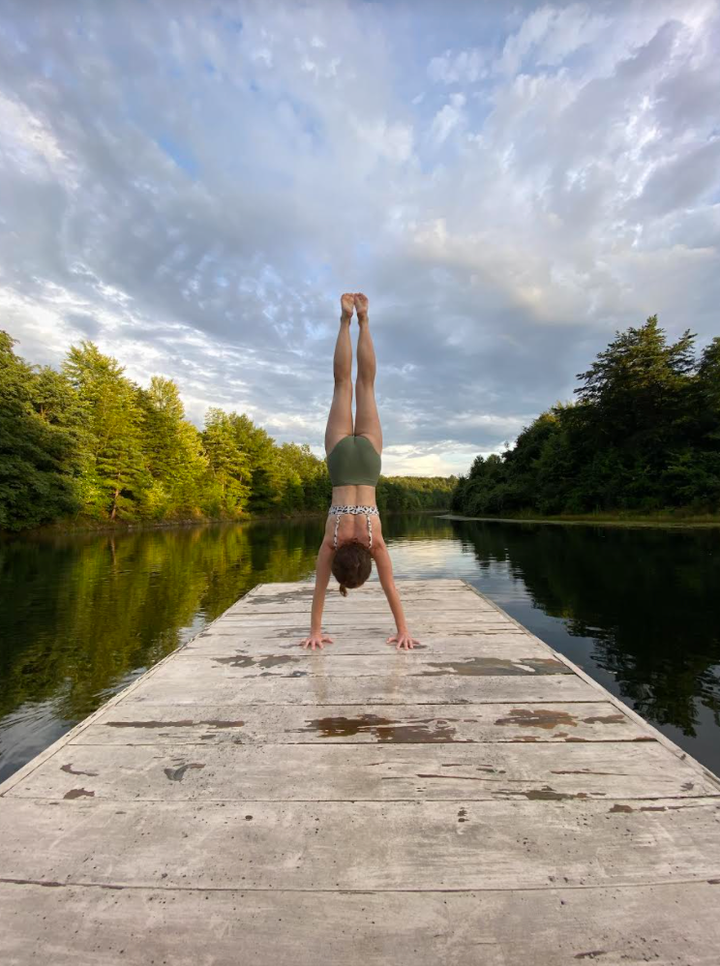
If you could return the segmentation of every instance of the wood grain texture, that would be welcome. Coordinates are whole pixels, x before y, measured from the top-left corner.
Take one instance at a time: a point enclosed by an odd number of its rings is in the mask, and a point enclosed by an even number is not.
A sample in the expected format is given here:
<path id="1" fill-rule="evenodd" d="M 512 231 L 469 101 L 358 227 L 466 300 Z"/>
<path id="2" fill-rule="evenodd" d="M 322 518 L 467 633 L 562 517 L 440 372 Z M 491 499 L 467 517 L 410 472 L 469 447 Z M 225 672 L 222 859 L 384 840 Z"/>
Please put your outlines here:
<path id="1" fill-rule="evenodd" d="M 317 670 L 321 673 L 346 678 L 376 676 L 388 673 L 405 677 L 445 677 L 512 676 L 573 674 L 561 660 L 544 652 L 530 641 L 524 646 L 496 647 L 476 653 L 457 654 L 445 652 L 424 653 L 425 649 L 413 650 L 412 656 L 400 651 L 393 645 L 378 647 L 374 653 L 356 654 L 338 653 L 331 645 L 321 650 L 310 650 L 297 647 L 282 654 L 234 651 L 228 653 L 216 647 L 209 648 L 201 653 L 185 650 L 178 655 L 178 666 L 190 675 L 199 675 L 206 670 L 244 679 L 273 676 L 285 676 L 299 672 L 310 674 Z"/>
<path id="2" fill-rule="evenodd" d="M 397 580 L 417 651 L 399 652 L 385 640 L 395 629 L 382 589 L 375 579 L 343 599 L 330 587 L 323 626 L 336 642 L 317 652 L 299 648 L 307 633 L 314 586 L 309 582 L 258 585 L 194 639 L 163 660 L 0 786 L 0 848 L 0 962 L 22 966 L 50 953 L 55 964 L 237 964 L 425 964 L 561 966 L 586 962 L 716 966 L 720 932 L 720 780 L 573 665 L 460 579 Z"/>
<path id="3" fill-rule="evenodd" d="M 144 681 L 126 700 L 138 705 L 145 701 L 182 707 L 209 699 L 219 705 L 242 701 L 247 703 L 320 705 L 339 704 L 466 704 L 530 701 L 594 701 L 598 694 L 584 681 L 569 674 L 537 675 L 469 676 L 448 674 L 429 677 L 419 676 L 408 678 L 405 666 L 395 661 L 413 661 L 413 653 L 392 655 L 385 668 L 374 675 L 350 678 L 342 676 L 337 660 L 325 659 L 316 652 L 305 667 L 256 677 L 241 676 L 239 669 L 223 665 L 213 667 L 176 660 L 160 668 L 152 680 Z"/>
<path id="4" fill-rule="evenodd" d="M 110 802 L 78 794 L 71 799 L 54 802 L 5 797 L 0 800 L 0 826 L 14 831 L 0 841 L 0 878 L 148 887 L 240 888 L 318 890 L 351 889 L 371 890 L 541 888 L 555 883 L 579 886 L 622 885 L 720 878 L 720 800 L 716 797 L 643 800 L 507 800 L 295 802 Z M 92 792 L 92 778 L 78 777 L 77 788 Z"/>
<path id="5" fill-rule="evenodd" d="M 179 657 L 207 654 L 220 655 L 240 654 L 266 656 L 281 654 L 302 655 L 324 652 L 333 655 L 365 655 L 379 657 L 397 652 L 395 645 L 386 643 L 390 633 L 369 637 L 361 633 L 331 633 L 332 642 L 319 649 L 302 648 L 301 641 L 305 639 L 244 634 L 240 635 L 220 625 L 217 630 L 202 634 L 185 645 L 177 652 Z M 476 635 L 424 635 L 413 651 L 414 655 L 434 659 L 439 656 L 452 657 L 497 656 L 502 658 L 549 657 L 548 648 L 544 643 L 525 634 L 501 631 L 497 633 L 484 632 Z"/>
<path id="6" fill-rule="evenodd" d="M 55 757 L 54 767 L 39 769 L 7 794 L 11 798 L 65 799 L 80 784 L 93 792 L 93 798 L 115 801 L 278 801 L 489 800 L 504 798 L 552 801 L 591 798 L 651 800 L 666 797 L 720 796 L 720 791 L 710 781 L 698 778 L 687 764 L 678 760 L 668 762 L 666 750 L 657 743 L 546 743 L 538 747 L 525 743 L 454 745 L 450 743 L 384 743 L 382 747 L 361 744 L 329 745 L 277 745 L 203 744 L 190 748 L 177 740 L 160 747 L 148 744 L 136 746 L 69 745 Z M 318 723 L 310 722 L 309 729 L 317 729 Z"/>
<path id="7" fill-rule="evenodd" d="M 178 710 L 173 706 L 124 702 L 102 713 L 67 744 L 151 744 L 184 743 L 299 744 L 361 743 L 380 744 L 494 742 L 541 742 L 656 741 L 648 732 L 608 702 L 531 704 L 428 705 L 368 705 L 364 706 L 324 705 L 316 709 L 293 705 L 267 706 L 236 703 L 224 706 L 197 704 Z"/>
<path id="8" fill-rule="evenodd" d="M 635 885 L 629 888 L 561 888 L 555 885 L 539 890 L 360 892 L 333 890 L 324 892 L 170 889 L 138 889 L 0 884 L 0 918 L 6 926 L 0 937 L 4 966 L 24 966 L 35 959 L 38 949 L 52 950 L 53 966 L 146 966 L 165 962 L 174 966 L 197 966 L 198 962 L 229 966 L 245 963 L 255 966 L 387 966 L 392 963 L 419 966 L 576 966 L 588 963 L 622 966 L 657 963 L 667 966 L 716 966 L 720 937 L 720 918 L 717 914 L 717 886 L 703 881 L 677 884 Z"/>

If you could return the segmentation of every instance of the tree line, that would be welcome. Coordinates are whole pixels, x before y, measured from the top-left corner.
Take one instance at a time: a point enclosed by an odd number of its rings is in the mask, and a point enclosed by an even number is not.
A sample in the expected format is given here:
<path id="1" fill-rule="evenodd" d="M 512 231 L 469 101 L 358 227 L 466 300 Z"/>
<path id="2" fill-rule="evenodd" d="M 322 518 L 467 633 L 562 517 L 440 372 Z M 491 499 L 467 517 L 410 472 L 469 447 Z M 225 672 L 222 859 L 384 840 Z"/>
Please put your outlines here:
<path id="1" fill-rule="evenodd" d="M 133 523 L 240 519 L 260 515 L 283 515 L 326 510 L 333 494 L 325 461 L 315 456 L 307 444 L 279 443 L 246 415 L 210 407 L 200 431 L 186 417 L 178 386 L 172 379 L 154 375 L 148 387 L 140 387 L 125 376 L 123 367 L 89 340 L 70 348 L 59 370 L 27 364 L 14 350 L 15 339 L 0 329 L 0 529 L 20 530 L 55 522 Z M 381 477 L 375 494 L 381 511 L 447 508 L 457 478 Z"/>
<path id="2" fill-rule="evenodd" d="M 687 329 L 677 341 L 671 343 L 653 315 L 642 326 L 619 333 L 586 372 L 578 374 L 577 401 L 557 404 L 536 418 L 501 455 L 477 456 L 467 476 L 460 476 L 450 502 L 453 511 L 474 516 L 533 512 L 545 515 L 616 511 L 649 512 L 680 508 L 696 514 L 720 513 L 720 337 L 715 337 L 698 356 L 695 347 L 696 336 Z"/>

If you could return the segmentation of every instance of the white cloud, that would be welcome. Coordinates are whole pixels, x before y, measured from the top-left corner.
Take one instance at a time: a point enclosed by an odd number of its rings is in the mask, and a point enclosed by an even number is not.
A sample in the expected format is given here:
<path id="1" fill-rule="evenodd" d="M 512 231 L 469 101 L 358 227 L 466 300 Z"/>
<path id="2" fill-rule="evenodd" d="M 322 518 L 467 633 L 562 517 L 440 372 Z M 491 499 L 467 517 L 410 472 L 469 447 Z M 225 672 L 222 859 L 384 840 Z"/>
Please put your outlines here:
<path id="1" fill-rule="evenodd" d="M 0 175 L 5 168 L 15 168 L 29 178 L 48 181 L 56 179 L 69 188 L 77 187 L 73 161 L 61 148 L 49 125 L 36 115 L 23 103 L 14 97 L 6 96 L 0 90 Z"/>
<path id="2" fill-rule="evenodd" d="M 464 121 L 464 113 L 462 109 L 466 101 L 465 95 L 460 93 L 450 94 L 449 102 L 443 106 L 433 119 L 430 131 L 430 139 L 437 145 L 442 144 L 451 132 Z"/>
<path id="3" fill-rule="evenodd" d="M 429 62 L 427 72 L 430 79 L 436 82 L 442 82 L 446 84 L 459 83 L 466 83 L 473 84 L 487 76 L 488 72 L 486 64 L 487 54 L 476 48 L 471 50 L 463 50 L 456 53 L 448 50 L 442 55 L 434 57 Z"/>
<path id="4" fill-rule="evenodd" d="M 332 358 L 340 292 L 367 292 L 379 363 L 377 392 L 385 432 L 385 472 L 463 472 L 476 454 L 496 451 L 537 413 L 571 392 L 573 379 L 618 329 L 656 312 L 672 333 L 689 326 L 705 341 L 717 333 L 720 251 L 720 20 L 711 0 L 646 0 L 530 5 L 450 5 L 449 9 L 420 4 L 415 34 L 400 6 L 341 0 L 335 3 L 223 5 L 173 5 L 171 18 L 164 0 L 120 21 L 101 6 L 76 5 L 76 30 L 68 30 L 67 4 L 47 4 L 40 18 L 19 4 L 0 16 L 0 29 L 13 38 L 0 62 L 0 323 L 20 340 L 19 351 L 33 361 L 58 362 L 70 342 L 87 336 L 120 359 L 131 377 L 145 383 L 156 371 L 177 379 L 192 418 L 199 422 L 208 404 L 243 409 L 282 441 L 308 442 L 319 455 L 332 388 Z"/>
<path id="5" fill-rule="evenodd" d="M 411 158 L 413 150 L 413 126 L 401 122 L 389 123 L 386 117 L 375 117 L 370 120 L 350 114 L 350 120 L 353 126 L 355 134 L 360 141 L 371 148 L 379 156 L 397 163 L 402 163 L 407 161 Z"/>

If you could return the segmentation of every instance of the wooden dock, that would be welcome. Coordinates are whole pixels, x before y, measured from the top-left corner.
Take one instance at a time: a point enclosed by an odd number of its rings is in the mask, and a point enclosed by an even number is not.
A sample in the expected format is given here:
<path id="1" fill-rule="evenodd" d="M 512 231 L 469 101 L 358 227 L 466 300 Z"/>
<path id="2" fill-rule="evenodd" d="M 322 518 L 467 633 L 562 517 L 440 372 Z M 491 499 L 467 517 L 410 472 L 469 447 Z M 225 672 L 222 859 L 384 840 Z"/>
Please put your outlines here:
<path id="1" fill-rule="evenodd" d="M 260 584 L 193 640 L 164 659 L 0 786 L 0 962 L 5 966 L 48 960 L 55 966 L 238 966 L 380 966 L 546 966 L 647 963 L 716 966 L 720 959 L 720 780 L 562 656 L 535 637 L 461 579 L 397 580 L 412 633 L 423 645 L 406 653 L 385 642 L 395 629 L 380 584 L 373 580 L 344 599 L 329 590 L 323 627 L 336 641 L 319 651 L 306 651 L 296 643 L 307 634 L 313 583 Z"/>

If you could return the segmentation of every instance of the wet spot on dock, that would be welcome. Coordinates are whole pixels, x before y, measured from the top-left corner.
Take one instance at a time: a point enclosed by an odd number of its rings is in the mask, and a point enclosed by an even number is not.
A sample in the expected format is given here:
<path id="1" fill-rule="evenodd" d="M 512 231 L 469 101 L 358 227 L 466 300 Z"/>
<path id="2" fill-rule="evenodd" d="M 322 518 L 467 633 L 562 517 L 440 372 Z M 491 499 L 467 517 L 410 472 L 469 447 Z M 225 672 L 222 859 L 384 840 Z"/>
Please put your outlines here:
<path id="1" fill-rule="evenodd" d="M 188 769 L 201 769 L 205 767 L 204 763 L 198 763 L 192 762 L 190 763 L 186 763 L 174 768 L 165 768 L 164 772 L 167 778 L 172 781 L 181 781 Z"/>
<path id="2" fill-rule="evenodd" d="M 414 676 L 460 675 L 472 676 L 497 676 L 539 674 L 571 674 L 572 670 L 562 663 L 554 659 L 542 659 L 536 658 L 515 660 L 491 657 L 475 657 L 465 660 L 442 662 L 428 662 L 428 666 L 437 670 L 422 669 L 414 672 Z"/>
<path id="3" fill-rule="evenodd" d="M 371 734 L 381 742 L 451 742 L 455 740 L 456 729 L 447 723 L 449 719 L 439 718 L 413 719 L 409 721 L 400 721 L 371 714 L 363 714 L 356 717 L 335 716 L 309 720 L 306 727 L 297 731 L 316 731 L 324 738 L 351 737 L 361 734 Z"/>
<path id="4" fill-rule="evenodd" d="M 84 797 L 94 797 L 96 792 L 82 788 L 76 788 L 68 791 L 63 797 L 65 799 L 74 799 Z"/>
<path id="5" fill-rule="evenodd" d="M 237 654 L 229 657 L 217 657 L 213 659 L 216 664 L 222 664 L 234 667 L 248 667 L 253 666 L 264 669 L 275 667 L 302 660 L 301 658 L 288 655 L 274 655 L 261 658 L 257 658 L 247 655 Z"/>
<path id="6" fill-rule="evenodd" d="M 590 716 L 582 719 L 583 722 L 591 724 L 594 723 L 620 723 L 627 720 L 625 715 L 621 713 L 614 714 L 603 716 Z"/>
<path id="7" fill-rule="evenodd" d="M 530 800 L 548 801 L 552 801 L 572 799 L 584 799 L 588 797 L 586 793 L 582 792 L 574 793 L 565 793 L 554 790 L 551 786 L 546 785 L 539 789 L 532 789 L 528 791 L 518 793 Z M 511 792 L 512 790 L 506 789 L 505 792 Z"/>
<path id="8" fill-rule="evenodd" d="M 110 727 L 127 728 L 147 728 L 184 727 L 191 726 L 196 723 L 190 719 L 185 719 L 180 721 L 161 721 L 157 720 L 135 721 L 108 721 L 102 723 Z"/>
<path id="9" fill-rule="evenodd" d="M 260 674 L 260 677 L 269 676 L 278 677 L 276 676 L 296 678 L 300 677 L 307 676 L 308 672 L 299 670 L 295 670 L 285 675 L 276 675 L 269 671 L 265 671 Z"/>
<path id="10" fill-rule="evenodd" d="M 121 728 L 157 728 L 180 727 L 189 727 L 197 725 L 205 725 L 221 729 L 243 727 L 246 723 L 241 720 L 235 720 L 229 721 L 214 719 L 201 719 L 197 721 L 190 719 L 184 719 L 176 721 L 162 721 L 154 720 L 138 721 L 134 720 L 126 721 L 112 721 L 102 722 L 105 726 Z"/>
<path id="11" fill-rule="evenodd" d="M 73 769 L 72 762 L 61 766 L 61 770 L 70 774 L 91 777 L 97 777 L 98 773 L 96 772 L 90 772 L 78 770 Z"/>
<path id="12" fill-rule="evenodd" d="M 513 708 L 508 716 L 496 719 L 495 724 L 500 725 L 514 725 L 530 727 L 537 727 L 550 730 L 558 726 L 567 726 L 576 727 L 578 722 L 574 716 L 565 711 L 554 709 L 537 708 L 533 709 L 521 708 Z"/>

